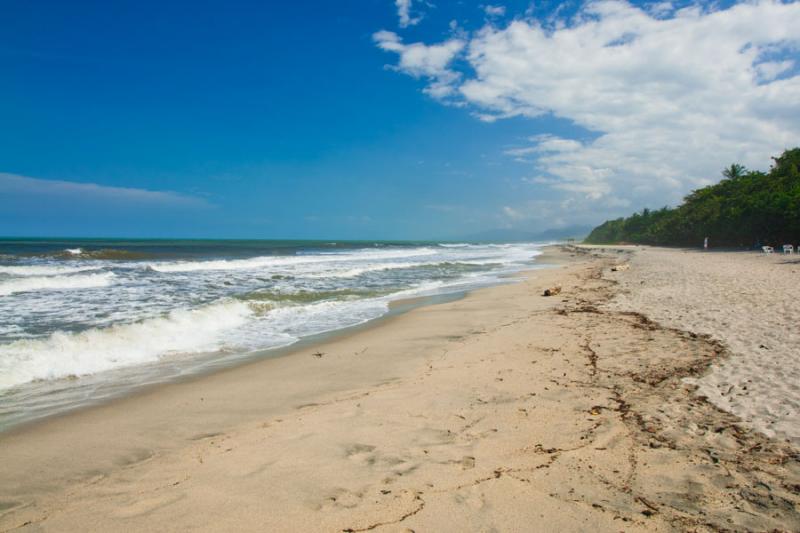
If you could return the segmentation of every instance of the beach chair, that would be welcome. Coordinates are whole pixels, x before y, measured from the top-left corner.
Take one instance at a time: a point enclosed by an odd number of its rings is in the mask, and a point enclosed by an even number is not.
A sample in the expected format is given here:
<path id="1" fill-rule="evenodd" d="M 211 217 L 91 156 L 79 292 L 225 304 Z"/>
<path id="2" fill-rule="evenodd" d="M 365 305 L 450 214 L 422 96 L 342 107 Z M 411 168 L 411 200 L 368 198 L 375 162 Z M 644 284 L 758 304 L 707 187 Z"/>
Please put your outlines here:
<path id="1" fill-rule="evenodd" d="M 792 254 L 794 253 L 794 249 L 793 245 L 789 244 L 784 244 L 783 247 L 783 253 L 786 254 Z"/>
<path id="2" fill-rule="evenodd" d="M 770 254 L 774 252 L 774 251 L 773 247 L 769 246 L 762 246 L 762 249 L 763 253 L 768 254 Z"/>

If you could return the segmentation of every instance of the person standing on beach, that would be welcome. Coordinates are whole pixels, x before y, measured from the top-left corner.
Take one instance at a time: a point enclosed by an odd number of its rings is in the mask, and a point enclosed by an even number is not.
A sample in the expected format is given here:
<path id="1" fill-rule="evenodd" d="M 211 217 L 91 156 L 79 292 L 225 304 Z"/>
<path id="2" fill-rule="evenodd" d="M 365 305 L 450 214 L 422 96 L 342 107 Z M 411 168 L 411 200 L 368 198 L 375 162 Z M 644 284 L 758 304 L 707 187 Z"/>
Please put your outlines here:
<path id="1" fill-rule="evenodd" d="M 708 249 L 708 242 L 709 238 L 706 236 L 704 239 L 704 250 L 707 251 Z"/>

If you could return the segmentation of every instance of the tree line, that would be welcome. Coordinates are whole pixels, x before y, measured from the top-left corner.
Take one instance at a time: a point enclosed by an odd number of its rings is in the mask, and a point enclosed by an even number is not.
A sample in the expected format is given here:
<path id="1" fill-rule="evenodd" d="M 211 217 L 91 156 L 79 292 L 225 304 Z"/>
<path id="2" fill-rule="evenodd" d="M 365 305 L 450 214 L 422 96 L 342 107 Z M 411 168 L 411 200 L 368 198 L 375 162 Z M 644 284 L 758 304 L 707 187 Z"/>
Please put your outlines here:
<path id="1" fill-rule="evenodd" d="M 682 204 L 674 208 L 665 207 L 655 210 L 645 209 L 626 218 L 606 221 L 591 232 L 584 242 L 593 244 L 630 243 L 675 246 L 699 246 L 707 236 L 713 246 L 738 247 L 777 246 L 789 243 L 800 244 L 800 148 L 794 148 L 773 159 L 773 164 L 769 172 L 752 171 L 739 164 L 733 164 L 722 172 L 723 178 L 720 182 L 694 191 L 685 197 Z"/>

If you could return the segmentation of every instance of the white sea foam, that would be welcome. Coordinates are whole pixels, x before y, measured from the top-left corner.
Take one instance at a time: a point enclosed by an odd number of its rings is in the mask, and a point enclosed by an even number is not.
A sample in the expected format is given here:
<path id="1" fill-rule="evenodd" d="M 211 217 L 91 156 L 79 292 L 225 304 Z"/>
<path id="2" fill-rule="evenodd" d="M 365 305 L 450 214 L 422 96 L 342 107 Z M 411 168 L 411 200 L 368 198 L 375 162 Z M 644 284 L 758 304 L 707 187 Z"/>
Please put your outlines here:
<path id="1" fill-rule="evenodd" d="M 334 301 L 324 301 L 302 306 L 290 306 L 278 307 L 269 312 L 268 321 L 273 328 L 298 337 L 321 333 L 361 323 L 381 315 L 386 311 L 388 305 L 381 299 L 369 299 L 352 302 Z"/>
<path id="2" fill-rule="evenodd" d="M 137 323 L 117 325 L 105 328 L 94 328 L 78 333 L 56 332 L 43 339 L 24 339 L 0 346 L 0 389 L 10 387 L 32 381 L 85 375 L 126 366 L 156 361 L 162 357 L 171 354 L 215 351 L 221 348 L 221 333 L 242 325 L 252 314 L 251 308 L 243 302 L 229 301 L 192 310 L 181 309 L 170 312 L 167 316 L 145 320 Z"/>
<path id="3" fill-rule="evenodd" d="M 32 277 L 26 277 L 8 280 L 0 283 L 0 296 L 7 296 L 15 293 L 48 290 L 62 290 L 104 287 L 110 285 L 115 275 L 110 272 L 79 275 L 54 276 Z"/>
<path id="4" fill-rule="evenodd" d="M 519 261 L 540 255 L 541 251 L 534 251 L 525 249 L 511 254 L 506 253 L 502 256 L 497 255 L 483 259 L 474 259 L 444 258 L 436 261 L 398 262 L 392 262 L 370 263 L 360 266 L 338 270 L 329 268 L 322 272 L 306 275 L 310 278 L 350 278 L 373 272 L 434 266 L 439 265 L 447 265 L 451 266 L 460 265 L 483 266 L 499 264 L 510 261 Z"/>
<path id="5" fill-rule="evenodd" d="M 81 266 L 41 265 L 18 265 L 10 266 L 0 265 L 0 274 L 6 274 L 14 276 L 39 276 L 62 275 L 86 271 L 96 270 L 102 268 L 101 266 L 93 266 L 89 265 Z"/>
<path id="6" fill-rule="evenodd" d="M 80 248 L 71 248 L 73 249 L 68 248 L 64 251 L 72 255 L 79 255 L 83 253 L 83 250 Z"/>
<path id="7" fill-rule="evenodd" d="M 366 265 L 362 267 L 349 268 L 341 270 L 329 270 L 322 272 L 306 275 L 310 278 L 350 278 L 359 276 L 371 272 L 376 272 L 395 269 L 404 269 L 418 267 L 437 263 L 424 263 L 396 262 L 394 263 L 382 263 Z"/>
<path id="8" fill-rule="evenodd" d="M 210 270 L 242 270 L 261 269 L 269 267 L 283 267 L 307 264 L 332 263 L 344 262 L 407 258 L 432 255 L 438 252 L 432 248 L 418 248 L 406 250 L 358 251 L 347 253 L 340 252 L 311 255 L 279 256 L 264 256 L 247 259 L 235 260 L 220 260 L 149 263 L 148 268 L 160 272 L 188 272 Z"/>
<path id="9" fill-rule="evenodd" d="M 409 262 L 400 262 L 371 264 L 360 267 L 352 268 L 341 270 L 331 270 L 315 274 L 307 275 L 311 278 L 348 278 L 357 277 L 366 273 L 375 272 L 435 266 L 439 265 L 446 266 L 467 265 L 480 266 L 489 265 L 498 263 L 498 259 L 490 259 L 492 260 L 464 261 L 429 261 L 413 263 Z"/>

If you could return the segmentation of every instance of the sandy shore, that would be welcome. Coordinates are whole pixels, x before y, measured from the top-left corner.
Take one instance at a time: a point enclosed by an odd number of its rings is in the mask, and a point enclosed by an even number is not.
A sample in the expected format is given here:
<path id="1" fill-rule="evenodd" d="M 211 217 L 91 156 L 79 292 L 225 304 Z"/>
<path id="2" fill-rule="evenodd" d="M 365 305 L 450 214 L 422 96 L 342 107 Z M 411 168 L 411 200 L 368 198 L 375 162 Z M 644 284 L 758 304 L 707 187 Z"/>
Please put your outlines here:
<path id="1" fill-rule="evenodd" d="M 37 423 L 0 436 L 0 530 L 103 531 L 243 530 L 248 531 L 645 531 L 800 530 L 800 456 L 792 443 L 771 439 L 696 394 L 685 378 L 702 378 L 712 365 L 734 358 L 721 341 L 656 323 L 638 313 L 614 307 L 636 304 L 637 288 L 632 280 L 654 265 L 645 261 L 624 272 L 609 273 L 611 265 L 631 260 L 624 254 L 574 251 L 539 259 L 563 262 L 559 268 L 530 272 L 521 283 L 477 291 L 458 301 L 416 309 L 370 328 L 276 359 L 260 361 L 183 383 L 168 385 L 105 405 Z M 562 285 L 560 296 L 542 297 L 543 288 Z"/>
<path id="2" fill-rule="evenodd" d="M 699 386 L 699 393 L 705 395 L 716 405 L 739 416 L 749 425 L 768 435 L 800 443 L 800 259 L 792 255 L 732 252 L 713 252 L 709 253 L 642 247 L 631 257 L 631 270 L 610 274 L 610 278 L 620 282 L 620 292 L 608 308 L 642 312 L 663 325 L 709 335 L 725 344 L 733 356 L 715 363 L 708 375 L 691 381 Z"/>

